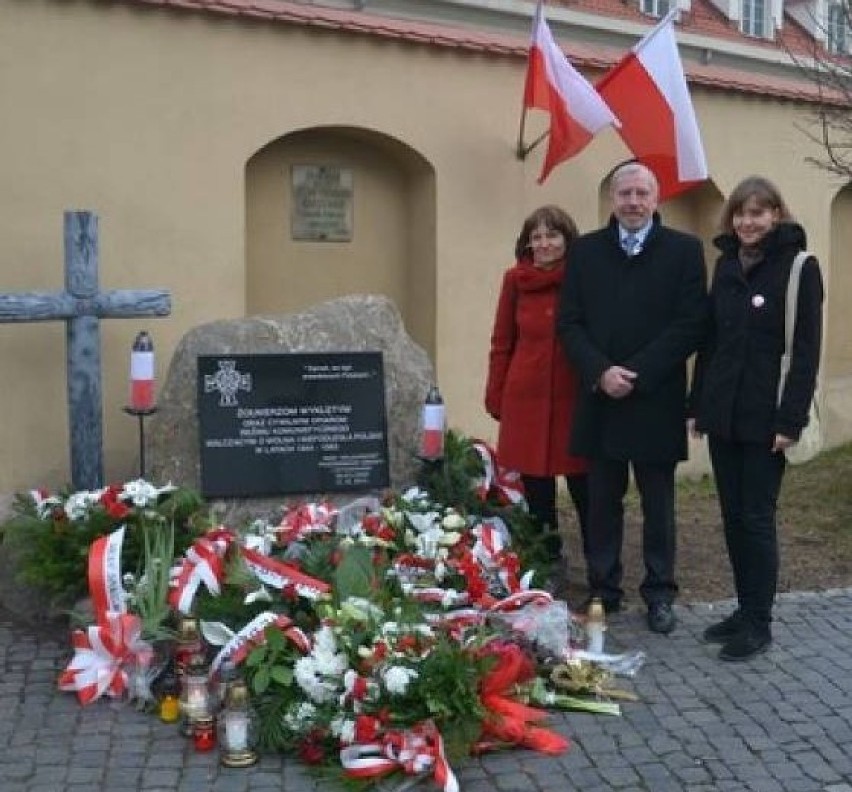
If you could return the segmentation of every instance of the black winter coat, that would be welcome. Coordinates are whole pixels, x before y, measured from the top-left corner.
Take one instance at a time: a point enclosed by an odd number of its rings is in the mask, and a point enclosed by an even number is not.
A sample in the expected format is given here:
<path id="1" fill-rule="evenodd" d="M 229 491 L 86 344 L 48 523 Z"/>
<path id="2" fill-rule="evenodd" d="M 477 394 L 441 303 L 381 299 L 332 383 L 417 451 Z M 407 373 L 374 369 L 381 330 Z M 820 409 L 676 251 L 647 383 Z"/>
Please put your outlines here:
<path id="1" fill-rule="evenodd" d="M 706 275 L 702 246 L 696 237 L 663 227 L 657 215 L 640 254 L 629 259 L 620 246 L 617 221 L 612 217 L 607 227 L 580 237 L 571 245 L 566 277 L 563 286 L 557 328 L 567 354 L 581 376 L 581 388 L 570 446 L 572 452 L 583 456 L 651 462 L 673 462 L 687 457 L 686 420 L 687 375 L 685 362 L 699 346 L 705 330 L 707 310 Z M 624 399 L 612 399 L 597 388 L 602 373 L 612 365 L 621 365 L 638 373 L 633 392 Z"/>
<path id="2" fill-rule="evenodd" d="M 699 431 L 719 436 L 730 441 L 772 445 L 775 433 L 797 440 L 807 421 L 808 408 L 815 389 L 821 349 L 823 285 L 817 260 L 812 256 L 805 261 L 801 274 L 791 367 L 779 406 L 778 397 L 781 358 L 784 351 L 786 292 L 791 266 L 796 254 L 806 248 L 806 234 L 798 224 L 788 222 L 779 224 L 763 241 L 764 258 L 745 275 L 738 257 L 739 242 L 734 235 L 721 235 L 714 242 L 722 252 L 717 262 L 711 288 L 711 321 L 706 346 L 699 355 L 691 399 L 695 406 L 696 427 Z"/>

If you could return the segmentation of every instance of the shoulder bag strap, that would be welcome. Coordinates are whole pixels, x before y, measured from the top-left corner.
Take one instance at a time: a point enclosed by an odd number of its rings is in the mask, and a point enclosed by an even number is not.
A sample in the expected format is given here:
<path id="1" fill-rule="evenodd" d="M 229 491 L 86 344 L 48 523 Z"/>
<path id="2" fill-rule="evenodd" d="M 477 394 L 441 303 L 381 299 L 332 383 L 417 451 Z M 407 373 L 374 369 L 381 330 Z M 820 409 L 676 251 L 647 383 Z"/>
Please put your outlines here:
<path id="1" fill-rule="evenodd" d="M 777 402 L 780 406 L 787 377 L 792 359 L 793 341 L 797 309 L 798 293 L 802 267 L 805 261 L 811 254 L 805 251 L 798 253 L 795 257 L 790 270 L 786 294 L 785 331 L 785 349 L 781 364 L 781 374 L 778 386 Z"/>
<path id="2" fill-rule="evenodd" d="M 799 286 L 803 264 L 812 255 L 806 251 L 801 251 L 795 257 L 790 271 L 786 294 L 785 337 L 785 352 L 786 356 L 792 356 L 793 339 L 796 319 Z"/>

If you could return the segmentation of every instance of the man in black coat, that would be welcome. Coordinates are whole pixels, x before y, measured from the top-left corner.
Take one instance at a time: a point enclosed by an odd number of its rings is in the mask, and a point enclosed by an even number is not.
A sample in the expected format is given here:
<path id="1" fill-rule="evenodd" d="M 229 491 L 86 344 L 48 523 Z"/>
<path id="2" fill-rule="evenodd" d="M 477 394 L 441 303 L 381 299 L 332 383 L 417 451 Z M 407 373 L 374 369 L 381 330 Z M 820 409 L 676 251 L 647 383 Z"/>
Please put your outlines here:
<path id="1" fill-rule="evenodd" d="M 606 227 L 580 237 L 571 246 L 556 327 L 565 349 L 583 383 L 572 429 L 571 452 L 590 458 L 590 502 L 587 565 L 591 597 L 600 597 L 609 613 L 620 608 L 622 596 L 623 499 L 628 485 L 628 464 L 632 469 L 641 498 L 643 517 L 643 551 L 646 573 L 639 591 L 648 608 L 648 625 L 653 632 L 670 633 L 676 621 L 672 606 L 677 590 L 674 572 L 676 550 L 674 473 L 677 462 L 687 457 L 686 416 L 687 360 L 699 347 L 705 328 L 707 311 L 706 274 L 702 245 L 696 237 L 664 227 L 656 213 L 659 186 L 652 172 L 638 162 L 629 162 L 616 169 L 609 180 L 613 215 Z"/>

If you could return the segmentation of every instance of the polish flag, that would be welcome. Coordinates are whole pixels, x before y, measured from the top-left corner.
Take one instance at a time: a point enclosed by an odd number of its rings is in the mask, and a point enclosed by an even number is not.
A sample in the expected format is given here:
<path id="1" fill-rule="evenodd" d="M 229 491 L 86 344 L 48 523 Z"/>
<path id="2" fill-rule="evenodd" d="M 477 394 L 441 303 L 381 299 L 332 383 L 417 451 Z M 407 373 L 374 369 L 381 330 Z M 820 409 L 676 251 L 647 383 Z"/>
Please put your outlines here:
<path id="1" fill-rule="evenodd" d="M 555 166 L 580 152 L 600 129 L 611 124 L 617 127 L 618 121 L 594 88 L 569 62 L 555 41 L 544 17 L 542 0 L 539 0 L 535 13 L 524 95 L 524 107 L 542 109 L 550 114 L 550 123 L 548 148 L 538 183 L 542 183 Z"/>
<path id="2" fill-rule="evenodd" d="M 709 177 L 699 130 L 675 39 L 673 21 L 678 9 L 672 9 L 628 54 L 605 75 L 596 87 L 599 93 L 623 123 L 618 132 L 635 157 L 654 172 L 660 184 L 660 200 L 672 197 L 696 185 Z"/>

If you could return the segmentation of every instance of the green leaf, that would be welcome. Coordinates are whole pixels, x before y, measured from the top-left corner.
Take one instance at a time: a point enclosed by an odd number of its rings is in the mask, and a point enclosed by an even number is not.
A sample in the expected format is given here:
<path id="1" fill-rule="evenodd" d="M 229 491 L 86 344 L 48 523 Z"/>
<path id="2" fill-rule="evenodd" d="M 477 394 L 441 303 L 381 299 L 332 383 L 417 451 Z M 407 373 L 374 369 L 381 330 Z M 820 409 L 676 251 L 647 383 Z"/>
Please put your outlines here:
<path id="1" fill-rule="evenodd" d="M 272 680 L 281 685 L 288 686 L 292 684 L 294 676 L 294 672 L 292 668 L 284 666 L 276 665 L 271 668 L 270 673 Z"/>
<path id="2" fill-rule="evenodd" d="M 270 654 L 276 654 L 285 650 L 286 646 L 286 642 L 282 632 L 277 626 L 271 626 L 266 628 L 265 632 L 266 642 L 270 650 Z"/>
<path id="3" fill-rule="evenodd" d="M 254 648 L 249 654 L 245 662 L 247 667 L 252 668 L 260 666 L 266 658 L 267 652 L 267 648 L 265 645 L 261 645 Z"/>
<path id="4" fill-rule="evenodd" d="M 359 597 L 370 598 L 374 590 L 375 578 L 375 571 L 373 565 L 372 552 L 367 548 L 357 545 L 352 545 L 345 550 L 341 561 L 335 573 L 334 589 L 341 602 L 350 597 Z"/>
<path id="5" fill-rule="evenodd" d="M 260 667 L 255 674 L 252 680 L 252 686 L 256 694 L 261 694 L 265 692 L 269 686 L 271 680 L 269 669 L 266 667 Z"/>

